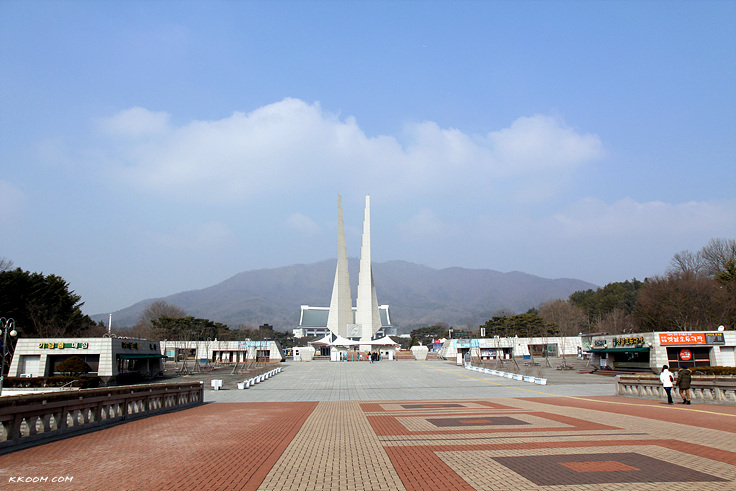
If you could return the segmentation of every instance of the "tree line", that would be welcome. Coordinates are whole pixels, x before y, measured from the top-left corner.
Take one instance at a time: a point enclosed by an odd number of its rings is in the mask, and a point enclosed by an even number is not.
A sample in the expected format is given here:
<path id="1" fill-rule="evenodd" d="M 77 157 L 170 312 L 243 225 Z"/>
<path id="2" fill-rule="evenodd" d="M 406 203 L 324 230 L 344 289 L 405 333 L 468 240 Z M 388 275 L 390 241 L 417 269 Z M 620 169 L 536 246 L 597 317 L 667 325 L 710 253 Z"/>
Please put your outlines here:
<path id="1" fill-rule="evenodd" d="M 53 274 L 47 275 L 40 273 L 25 271 L 20 268 L 12 268 L 13 263 L 3 257 L 0 261 L 0 316 L 13 319 L 18 333 L 26 337 L 58 337 L 62 336 L 91 337 L 100 336 L 105 332 L 104 328 L 82 312 L 81 297 L 69 289 L 69 284 L 62 278 Z"/>

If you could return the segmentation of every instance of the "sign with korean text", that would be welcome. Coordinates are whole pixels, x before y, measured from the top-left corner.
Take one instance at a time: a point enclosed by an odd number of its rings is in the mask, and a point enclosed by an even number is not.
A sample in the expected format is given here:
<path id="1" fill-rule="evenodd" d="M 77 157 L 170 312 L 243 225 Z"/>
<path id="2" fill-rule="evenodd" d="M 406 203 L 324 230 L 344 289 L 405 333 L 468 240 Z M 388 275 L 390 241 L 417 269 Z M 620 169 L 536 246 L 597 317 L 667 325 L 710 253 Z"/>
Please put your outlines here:
<path id="1" fill-rule="evenodd" d="M 62 342 L 40 342 L 39 345 L 39 349 L 65 349 L 69 348 L 76 349 L 88 349 L 89 343 L 75 342 L 68 343 Z"/>
<path id="2" fill-rule="evenodd" d="M 243 349 L 255 347 L 256 348 L 265 348 L 270 346 L 270 341 L 238 341 L 238 349 Z"/>
<path id="3" fill-rule="evenodd" d="M 613 343 L 614 347 L 634 347 L 643 345 L 644 341 L 643 336 L 631 336 L 633 337 L 619 338 L 614 338 Z"/>
<path id="4" fill-rule="evenodd" d="M 688 349 L 681 349 L 679 355 L 680 355 L 680 359 L 684 361 L 688 361 L 691 360 L 692 356 L 692 352 Z"/>
<path id="5" fill-rule="evenodd" d="M 721 345 L 725 344 L 725 342 L 724 333 L 718 332 L 720 333 L 706 333 L 705 336 L 706 340 L 706 344 L 712 344 Z"/>
<path id="6" fill-rule="evenodd" d="M 673 333 L 659 333 L 660 344 L 664 345 L 681 344 L 725 344 L 723 333 L 713 333 L 691 332 L 675 332 Z"/>

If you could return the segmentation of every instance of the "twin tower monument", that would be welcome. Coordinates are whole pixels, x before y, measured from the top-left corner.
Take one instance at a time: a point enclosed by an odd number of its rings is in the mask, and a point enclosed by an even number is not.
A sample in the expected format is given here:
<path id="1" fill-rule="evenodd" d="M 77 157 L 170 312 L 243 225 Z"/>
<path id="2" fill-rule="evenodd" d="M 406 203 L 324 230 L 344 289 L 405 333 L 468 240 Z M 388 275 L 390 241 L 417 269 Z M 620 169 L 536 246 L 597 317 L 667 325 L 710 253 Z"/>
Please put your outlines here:
<path id="1" fill-rule="evenodd" d="M 370 207 L 370 196 L 366 196 L 363 225 L 356 307 L 353 311 L 351 290 L 349 277 L 347 252 L 341 199 L 338 195 L 338 250 L 336 271 L 328 317 L 327 326 L 332 333 L 342 337 L 368 343 L 372 337 L 381 327 L 381 322 L 371 263 Z"/>

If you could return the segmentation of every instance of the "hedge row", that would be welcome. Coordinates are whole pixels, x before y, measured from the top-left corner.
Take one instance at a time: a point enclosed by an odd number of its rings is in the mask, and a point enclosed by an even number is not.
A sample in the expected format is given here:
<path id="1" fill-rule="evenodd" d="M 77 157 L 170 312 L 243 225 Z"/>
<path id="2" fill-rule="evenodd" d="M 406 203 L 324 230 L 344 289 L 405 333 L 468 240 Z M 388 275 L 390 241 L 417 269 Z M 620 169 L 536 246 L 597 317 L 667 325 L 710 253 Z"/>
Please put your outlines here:
<path id="1" fill-rule="evenodd" d="M 703 367 L 699 366 L 699 367 L 690 368 L 694 375 L 736 375 L 736 367 L 725 367 L 719 366 Z"/>
<path id="2" fill-rule="evenodd" d="M 30 378 L 10 377 L 5 378 L 4 387 L 21 388 L 61 387 L 68 384 L 73 387 L 88 388 L 95 388 L 100 386 L 100 377 L 84 377 L 62 376 L 52 376 L 50 377 L 34 377 Z"/>

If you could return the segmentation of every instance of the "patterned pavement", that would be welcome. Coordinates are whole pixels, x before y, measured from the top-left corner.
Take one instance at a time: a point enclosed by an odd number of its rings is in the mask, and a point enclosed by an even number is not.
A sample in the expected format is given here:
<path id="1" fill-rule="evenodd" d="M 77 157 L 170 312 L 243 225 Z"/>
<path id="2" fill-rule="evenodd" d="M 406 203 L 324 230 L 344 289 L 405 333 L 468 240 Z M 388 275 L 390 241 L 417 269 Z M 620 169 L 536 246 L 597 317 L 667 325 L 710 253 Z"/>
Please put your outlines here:
<path id="1" fill-rule="evenodd" d="M 267 390 L 277 399 L 303 375 L 301 366 L 291 366 L 280 375 L 256 387 L 262 392 L 226 391 L 225 399 L 241 398 L 243 402 L 216 402 L 180 412 L 156 416 L 0 456 L 0 489 L 143 490 L 509 490 L 736 490 L 736 407 L 711 405 L 669 406 L 663 402 L 596 395 L 580 395 L 588 385 L 531 388 L 495 378 L 486 381 L 490 391 L 517 391 L 518 397 L 498 397 L 477 388 L 478 397 L 458 397 L 445 385 L 451 375 L 461 385 L 466 374 L 452 366 L 402 362 L 384 365 L 380 370 L 356 363 L 349 367 L 327 362 L 311 365 L 338 382 L 330 386 L 324 379 L 316 386 L 331 391 L 361 383 L 367 393 L 400 377 L 424 384 L 422 391 L 430 391 L 429 377 L 439 384 L 432 397 L 390 400 L 345 400 L 249 402 L 248 397 L 266 398 Z M 66 482 L 51 482 L 54 477 L 67 477 Z M 34 476 L 48 481 L 24 482 Z M 220 397 L 211 391 L 209 399 Z"/>

